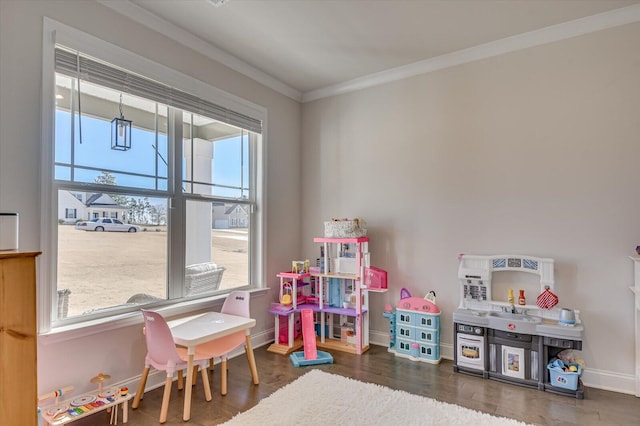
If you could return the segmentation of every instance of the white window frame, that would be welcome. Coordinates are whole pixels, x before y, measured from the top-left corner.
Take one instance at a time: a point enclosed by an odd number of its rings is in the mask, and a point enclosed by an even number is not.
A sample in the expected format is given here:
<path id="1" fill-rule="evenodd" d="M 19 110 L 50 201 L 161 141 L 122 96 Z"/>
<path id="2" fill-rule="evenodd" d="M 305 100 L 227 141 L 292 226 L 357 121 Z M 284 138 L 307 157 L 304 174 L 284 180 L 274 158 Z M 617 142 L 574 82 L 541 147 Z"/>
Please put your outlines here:
<path id="1" fill-rule="evenodd" d="M 94 320 L 81 322 L 62 327 L 55 327 L 54 318 L 57 289 L 56 279 L 57 239 L 57 193 L 53 196 L 54 189 L 55 85 L 54 51 L 56 43 L 75 49 L 86 54 L 186 92 L 191 93 L 229 109 L 262 121 L 261 143 L 255 145 L 255 161 L 253 189 L 255 196 L 255 208 L 252 214 L 249 258 L 252 259 L 249 274 L 250 278 L 249 289 L 265 291 L 266 287 L 265 266 L 266 226 L 266 171 L 267 109 L 257 105 L 134 53 L 54 20 L 44 17 L 43 28 L 42 117 L 41 235 L 42 253 L 38 275 L 38 318 L 39 334 L 49 337 L 48 342 L 56 342 L 117 328 L 140 322 L 139 313 L 135 312 Z M 167 315 L 185 313 L 211 306 L 212 299 L 221 299 L 221 295 L 190 301 L 178 301 L 163 308 Z M 172 275 L 169 279 L 183 281 L 184 256 L 170 256 Z M 169 252 L 175 252 L 184 241 L 184 235 L 173 236 Z M 169 202 L 184 203 L 184 197 L 176 196 Z"/>

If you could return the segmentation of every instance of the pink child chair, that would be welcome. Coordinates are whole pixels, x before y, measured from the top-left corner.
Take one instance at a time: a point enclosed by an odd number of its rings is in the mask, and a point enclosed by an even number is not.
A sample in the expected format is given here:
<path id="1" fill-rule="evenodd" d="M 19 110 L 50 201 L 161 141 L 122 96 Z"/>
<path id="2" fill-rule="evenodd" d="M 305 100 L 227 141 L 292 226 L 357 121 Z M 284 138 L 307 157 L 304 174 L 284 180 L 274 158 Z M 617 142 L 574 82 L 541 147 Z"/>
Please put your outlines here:
<path id="1" fill-rule="evenodd" d="M 234 349 L 246 343 L 247 337 L 245 331 L 241 331 L 203 344 L 196 347 L 196 356 L 210 358 L 213 365 L 213 358 L 217 357 L 221 357 L 221 395 L 227 395 L 227 355 Z M 247 291 L 233 291 L 227 297 L 221 309 L 221 313 L 235 315 L 250 318 L 250 293 Z M 245 346 L 245 352 L 246 352 L 254 384 L 258 384 L 259 380 L 255 363 L 251 353 Z"/>
<path id="2" fill-rule="evenodd" d="M 174 373 L 178 371 L 180 377 L 183 370 L 187 368 L 188 355 L 185 348 L 176 348 L 170 329 L 164 318 L 157 312 L 142 310 L 145 327 L 145 337 L 147 348 L 147 354 L 145 358 L 145 365 L 139 386 L 132 404 L 132 408 L 137 408 L 142 398 L 151 366 L 166 373 L 166 378 L 159 423 L 165 423 L 167 419 L 167 413 Z M 211 401 L 212 397 L 207 371 L 208 357 L 199 357 L 197 353 L 194 358 L 194 370 L 192 374 L 196 374 L 198 366 L 201 370 L 206 401 Z M 181 379 L 178 386 L 181 388 Z"/>

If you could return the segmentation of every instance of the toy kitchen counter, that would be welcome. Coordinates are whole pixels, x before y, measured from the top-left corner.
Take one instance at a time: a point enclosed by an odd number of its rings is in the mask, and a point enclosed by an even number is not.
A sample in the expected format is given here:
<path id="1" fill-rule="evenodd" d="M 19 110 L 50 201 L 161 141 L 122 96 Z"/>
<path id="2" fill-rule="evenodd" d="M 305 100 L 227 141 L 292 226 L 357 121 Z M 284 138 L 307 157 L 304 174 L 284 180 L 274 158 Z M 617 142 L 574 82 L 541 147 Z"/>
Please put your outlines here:
<path id="1" fill-rule="evenodd" d="M 453 314 L 455 347 L 454 354 L 454 371 L 570 396 L 584 399 L 584 388 L 579 378 L 582 372 L 581 368 L 557 372 L 553 361 L 566 350 L 582 350 L 584 327 L 579 317 L 579 312 L 564 308 L 556 308 L 557 298 L 553 293 L 553 260 L 526 256 L 483 256 L 463 255 L 460 259 L 459 275 L 460 281 L 460 305 Z M 536 305 L 515 305 L 513 300 L 494 300 L 492 289 L 495 283 L 492 279 L 492 272 L 524 272 L 539 275 L 541 292 Z"/>

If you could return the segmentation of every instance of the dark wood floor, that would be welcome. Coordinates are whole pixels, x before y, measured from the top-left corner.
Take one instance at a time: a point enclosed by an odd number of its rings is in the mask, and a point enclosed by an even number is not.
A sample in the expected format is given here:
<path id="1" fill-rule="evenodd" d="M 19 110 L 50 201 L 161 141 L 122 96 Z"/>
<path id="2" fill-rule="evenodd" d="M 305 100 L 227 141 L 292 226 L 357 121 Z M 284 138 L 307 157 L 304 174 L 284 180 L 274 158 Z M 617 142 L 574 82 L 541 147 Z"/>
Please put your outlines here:
<path id="1" fill-rule="evenodd" d="M 220 396 L 220 380 L 218 372 L 214 372 L 211 382 L 213 397 L 212 402 L 205 402 L 200 381 L 194 389 L 191 421 L 187 423 L 182 421 L 183 392 L 178 390 L 174 381 L 167 425 L 216 425 L 256 405 L 259 401 L 313 368 L 363 381 L 382 385 L 496 415 L 508 417 L 532 424 L 545 425 L 640 425 L 640 398 L 629 395 L 595 389 L 586 388 L 584 400 L 498 382 L 453 372 L 452 361 L 444 360 L 438 365 L 410 361 L 388 353 L 385 347 L 374 346 L 362 356 L 333 352 L 334 364 L 294 368 L 287 357 L 266 352 L 266 347 L 256 348 L 255 353 L 260 379 L 260 385 L 253 385 L 245 357 L 237 357 L 229 361 L 229 378 L 228 395 Z M 146 393 L 140 407 L 135 410 L 129 410 L 129 424 L 136 426 L 157 426 L 163 389 L 159 388 Z M 72 424 L 79 426 L 108 424 L 108 419 L 100 413 Z"/>

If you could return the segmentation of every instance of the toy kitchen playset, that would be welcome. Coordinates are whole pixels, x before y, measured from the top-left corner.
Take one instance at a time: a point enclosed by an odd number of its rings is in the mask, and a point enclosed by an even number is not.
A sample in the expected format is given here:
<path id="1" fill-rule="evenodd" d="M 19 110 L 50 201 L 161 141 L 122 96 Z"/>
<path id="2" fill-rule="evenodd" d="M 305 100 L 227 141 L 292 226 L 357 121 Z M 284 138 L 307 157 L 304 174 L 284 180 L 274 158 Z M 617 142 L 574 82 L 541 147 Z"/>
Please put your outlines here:
<path id="1" fill-rule="evenodd" d="M 584 399 L 584 389 L 579 377 L 583 368 L 567 365 L 566 370 L 556 371 L 563 355 L 582 348 L 584 329 L 579 317 L 579 312 L 571 309 L 554 307 L 559 302 L 554 293 L 554 259 L 515 255 L 461 255 L 458 274 L 460 282 L 460 300 L 458 309 L 453 313 L 454 329 L 454 371 L 529 387 Z M 525 279 L 522 285 L 503 281 L 501 277 Z M 521 273 L 534 274 L 534 278 Z"/>

